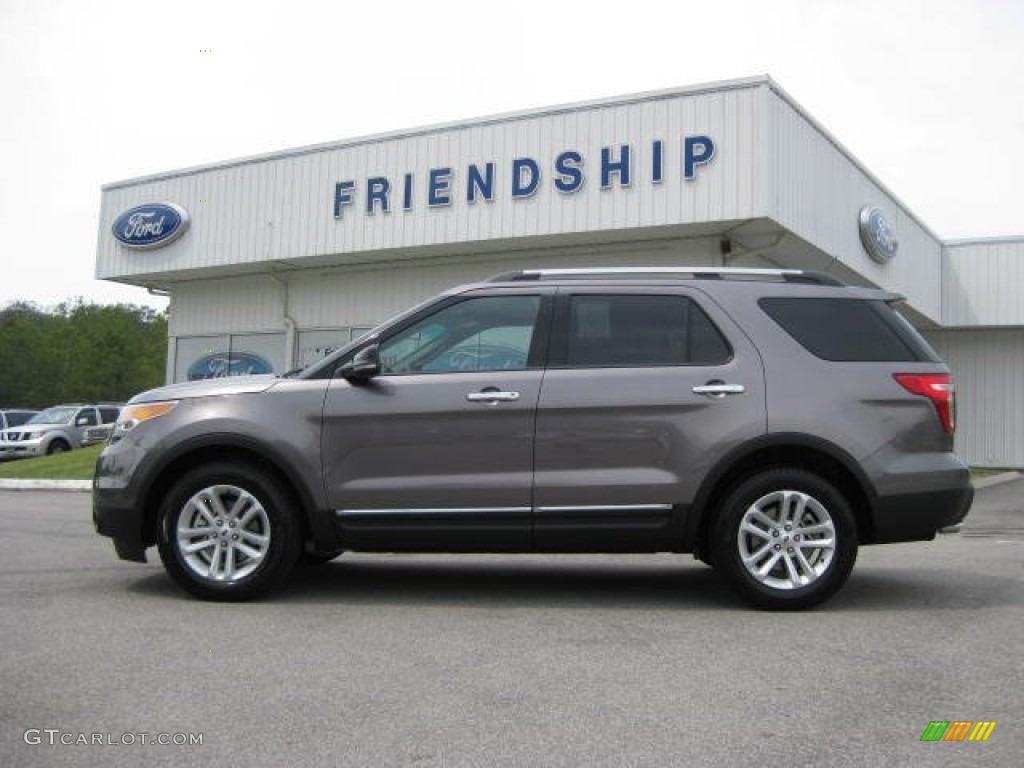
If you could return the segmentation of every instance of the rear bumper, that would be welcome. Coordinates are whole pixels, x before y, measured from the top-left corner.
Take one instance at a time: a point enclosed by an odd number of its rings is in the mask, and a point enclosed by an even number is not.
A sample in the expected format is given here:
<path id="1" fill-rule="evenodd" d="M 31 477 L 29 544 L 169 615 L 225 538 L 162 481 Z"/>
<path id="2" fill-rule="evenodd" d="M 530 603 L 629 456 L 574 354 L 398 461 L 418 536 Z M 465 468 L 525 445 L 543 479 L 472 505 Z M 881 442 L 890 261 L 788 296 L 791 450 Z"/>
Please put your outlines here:
<path id="1" fill-rule="evenodd" d="M 868 543 L 889 543 L 907 541 L 931 540 L 942 529 L 958 526 L 966 516 L 974 499 L 974 488 L 968 483 L 959 488 L 884 496 L 878 499 L 874 516 L 873 535 Z"/>

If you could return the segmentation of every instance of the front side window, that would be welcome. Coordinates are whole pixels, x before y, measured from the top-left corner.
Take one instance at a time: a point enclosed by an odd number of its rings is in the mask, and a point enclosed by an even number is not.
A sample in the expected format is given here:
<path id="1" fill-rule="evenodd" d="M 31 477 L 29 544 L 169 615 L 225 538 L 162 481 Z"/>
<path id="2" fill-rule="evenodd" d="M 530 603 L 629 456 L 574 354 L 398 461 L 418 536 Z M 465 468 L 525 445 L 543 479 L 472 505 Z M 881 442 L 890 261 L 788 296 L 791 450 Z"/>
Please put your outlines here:
<path id="1" fill-rule="evenodd" d="M 693 300 L 682 296 L 632 295 L 584 295 L 571 297 L 569 303 L 567 336 L 565 346 L 565 364 L 574 367 L 621 367 L 644 366 L 712 365 L 724 363 L 731 357 L 730 347 L 721 333 L 704 312 Z"/>
<path id="2" fill-rule="evenodd" d="M 471 298 L 448 306 L 400 331 L 380 344 L 381 373 L 438 373 L 458 371 L 519 370 L 528 367 L 529 354 L 540 308 L 540 296 L 516 295 Z"/>

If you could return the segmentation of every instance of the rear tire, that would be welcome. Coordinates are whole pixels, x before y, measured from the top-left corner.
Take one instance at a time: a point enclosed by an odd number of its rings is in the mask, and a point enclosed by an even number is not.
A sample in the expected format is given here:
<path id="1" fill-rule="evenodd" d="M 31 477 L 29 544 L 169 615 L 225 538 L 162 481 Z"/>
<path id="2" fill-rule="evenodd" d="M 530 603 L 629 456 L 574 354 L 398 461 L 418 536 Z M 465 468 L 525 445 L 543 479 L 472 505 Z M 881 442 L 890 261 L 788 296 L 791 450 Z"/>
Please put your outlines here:
<path id="1" fill-rule="evenodd" d="M 195 468 L 183 476 L 171 489 L 161 510 L 158 531 L 158 549 L 165 568 L 177 584 L 195 596 L 208 600 L 231 601 L 248 599 L 264 593 L 281 583 L 291 571 L 301 551 L 301 533 L 292 494 L 275 479 L 245 463 L 224 461 Z"/>
<path id="2" fill-rule="evenodd" d="M 775 469 L 759 473 L 737 483 L 725 498 L 715 522 L 712 539 L 714 564 L 743 598 L 759 607 L 787 610 L 803 609 L 819 604 L 834 594 L 846 581 L 856 560 L 858 540 L 855 522 L 848 502 L 836 488 L 819 476 L 801 469 Z"/>

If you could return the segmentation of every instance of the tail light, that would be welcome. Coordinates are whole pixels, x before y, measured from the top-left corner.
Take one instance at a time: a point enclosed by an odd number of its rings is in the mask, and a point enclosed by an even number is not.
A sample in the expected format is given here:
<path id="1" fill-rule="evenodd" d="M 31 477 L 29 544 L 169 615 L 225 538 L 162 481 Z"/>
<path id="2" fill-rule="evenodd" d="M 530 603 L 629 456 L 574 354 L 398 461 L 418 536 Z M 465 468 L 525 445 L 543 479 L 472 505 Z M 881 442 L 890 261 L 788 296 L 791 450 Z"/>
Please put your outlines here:
<path id="1" fill-rule="evenodd" d="M 894 374 L 894 378 L 907 390 L 915 394 L 927 397 L 934 405 L 943 428 L 948 434 L 953 434 L 955 426 L 955 410 L 954 385 L 952 377 L 948 374 L 917 374 L 901 373 Z"/>

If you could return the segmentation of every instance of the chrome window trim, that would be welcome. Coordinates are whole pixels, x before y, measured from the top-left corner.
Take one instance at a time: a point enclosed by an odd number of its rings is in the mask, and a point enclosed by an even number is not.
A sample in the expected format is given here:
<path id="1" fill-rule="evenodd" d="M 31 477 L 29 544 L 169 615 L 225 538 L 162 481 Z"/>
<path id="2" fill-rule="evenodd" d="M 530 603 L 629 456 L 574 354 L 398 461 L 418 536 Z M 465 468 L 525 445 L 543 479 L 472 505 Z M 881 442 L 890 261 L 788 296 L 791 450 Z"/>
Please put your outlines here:
<path id="1" fill-rule="evenodd" d="M 384 516 L 407 515 L 487 514 L 529 513 L 533 510 L 529 507 L 482 507 L 480 508 L 415 508 L 373 509 L 340 509 L 335 511 L 336 516 L 354 518 Z"/>
<path id="2" fill-rule="evenodd" d="M 668 511 L 673 508 L 673 504 L 640 504 L 636 505 L 579 505 L 557 506 L 544 506 L 535 508 L 535 512 L 541 514 L 571 512 L 604 512 L 613 513 L 629 511 L 641 512 L 646 511 Z"/>

